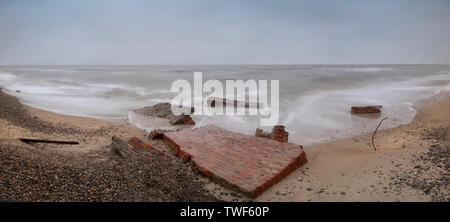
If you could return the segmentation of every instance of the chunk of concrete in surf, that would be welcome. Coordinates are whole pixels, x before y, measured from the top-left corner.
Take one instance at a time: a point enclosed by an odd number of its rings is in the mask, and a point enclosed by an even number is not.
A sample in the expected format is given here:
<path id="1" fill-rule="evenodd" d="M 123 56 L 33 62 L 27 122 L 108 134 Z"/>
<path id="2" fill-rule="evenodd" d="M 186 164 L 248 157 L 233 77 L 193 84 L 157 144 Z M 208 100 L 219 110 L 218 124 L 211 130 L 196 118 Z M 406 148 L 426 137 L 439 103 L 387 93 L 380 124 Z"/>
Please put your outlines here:
<path id="1" fill-rule="evenodd" d="M 375 106 L 352 106 L 351 109 L 351 113 L 354 114 L 372 114 L 381 113 L 382 106 L 378 105 L 373 105 Z"/>

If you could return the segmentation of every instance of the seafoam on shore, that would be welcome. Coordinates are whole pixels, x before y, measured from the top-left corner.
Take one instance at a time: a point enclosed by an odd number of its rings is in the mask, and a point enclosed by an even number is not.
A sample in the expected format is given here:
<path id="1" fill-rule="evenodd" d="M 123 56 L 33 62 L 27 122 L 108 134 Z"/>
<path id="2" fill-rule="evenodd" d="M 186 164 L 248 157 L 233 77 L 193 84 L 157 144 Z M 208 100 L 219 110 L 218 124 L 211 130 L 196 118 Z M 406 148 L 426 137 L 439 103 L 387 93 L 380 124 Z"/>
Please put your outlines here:
<path id="1" fill-rule="evenodd" d="M 313 66 L 303 65 L 246 65 L 241 66 L 14 66 L 0 67 L 0 84 L 7 92 L 17 96 L 25 103 L 37 107 L 66 114 L 112 119 L 125 119 L 143 129 L 151 129 L 155 127 L 155 123 L 142 121 L 132 110 L 162 102 L 169 102 L 176 94 L 170 92 L 170 84 L 177 79 L 193 80 L 193 71 L 200 71 L 204 72 L 204 80 L 215 79 L 223 81 L 227 79 L 280 79 L 280 124 L 285 125 L 291 136 L 290 140 L 295 143 L 310 144 L 351 136 L 371 131 L 378 123 L 379 119 L 354 117 L 349 114 L 349 106 L 354 105 L 383 105 L 383 115 L 390 117 L 381 128 L 392 127 L 410 122 L 417 111 L 412 107 L 416 101 L 436 94 L 450 87 L 450 65 L 319 65 Z M 260 127 L 258 117 L 240 116 L 193 116 L 198 126 L 211 124 L 234 131 L 252 134 L 257 127 L 270 131 L 270 127 Z"/>

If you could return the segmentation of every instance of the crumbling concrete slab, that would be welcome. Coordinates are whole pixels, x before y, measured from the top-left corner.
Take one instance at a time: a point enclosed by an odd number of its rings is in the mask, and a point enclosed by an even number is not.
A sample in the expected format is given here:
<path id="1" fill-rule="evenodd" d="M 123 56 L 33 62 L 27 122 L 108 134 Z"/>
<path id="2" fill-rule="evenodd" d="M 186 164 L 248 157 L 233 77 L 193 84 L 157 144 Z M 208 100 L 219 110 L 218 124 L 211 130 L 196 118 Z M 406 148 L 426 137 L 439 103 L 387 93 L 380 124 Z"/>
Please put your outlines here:
<path id="1" fill-rule="evenodd" d="M 212 178 L 227 185 L 231 186 L 251 197 L 256 197 L 307 162 L 306 156 L 303 150 L 302 146 L 286 142 L 281 142 L 265 138 L 257 137 L 233 132 L 213 126 L 206 126 L 193 129 L 186 129 L 179 131 L 164 133 L 163 139 L 170 143 L 178 149 L 178 156 L 187 161 L 191 161 L 194 166 L 204 175 Z"/>

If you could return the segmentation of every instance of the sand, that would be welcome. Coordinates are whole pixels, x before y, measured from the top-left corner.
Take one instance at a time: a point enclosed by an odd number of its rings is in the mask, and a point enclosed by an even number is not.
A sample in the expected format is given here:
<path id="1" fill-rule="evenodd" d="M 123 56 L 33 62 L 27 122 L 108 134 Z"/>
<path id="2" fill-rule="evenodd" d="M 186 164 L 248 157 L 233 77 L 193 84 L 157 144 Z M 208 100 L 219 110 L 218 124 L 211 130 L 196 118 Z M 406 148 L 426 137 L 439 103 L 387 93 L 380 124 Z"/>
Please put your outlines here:
<path id="1" fill-rule="evenodd" d="M 267 191 L 255 200 L 260 201 L 433 201 L 450 201 L 450 194 L 448 184 L 449 177 L 448 170 L 448 160 L 450 116 L 450 93 L 446 92 L 420 102 L 414 107 L 419 111 L 411 123 L 394 128 L 377 132 L 375 139 L 377 152 L 370 146 L 373 132 L 351 138 L 303 147 L 310 162 Z M 435 144 L 446 149 L 447 154 L 444 160 L 445 166 L 436 172 L 430 170 L 418 172 L 416 165 L 425 166 L 423 162 L 416 161 L 418 155 L 428 153 L 430 148 Z M 416 181 L 424 178 L 425 183 L 441 183 L 440 191 L 426 193 L 428 187 L 419 185 L 415 187 L 413 183 L 420 183 Z M 441 135 L 440 138 L 430 138 L 430 135 Z M 429 168 L 438 168 L 433 163 Z M 410 181 L 416 179 L 415 182 Z"/>
<path id="2" fill-rule="evenodd" d="M 88 118 L 62 115 L 22 105 L 16 98 L 0 92 L 0 201 L 175 201 L 218 201 L 205 187 L 207 182 L 186 163 L 176 158 L 171 158 L 154 153 L 151 158 L 131 159 L 123 159 L 113 152 L 110 146 L 112 135 L 127 139 L 133 136 L 146 137 L 145 132 L 132 126 L 118 122 L 113 122 Z M 20 141 L 20 137 L 43 139 L 79 141 L 80 145 L 32 144 L 27 144 Z"/>
<path id="3" fill-rule="evenodd" d="M 24 200 L 39 201 L 59 201 L 63 200 L 90 201 L 181 201 L 246 201 L 251 200 L 215 183 L 191 170 L 189 166 L 179 161 L 157 158 L 148 163 L 132 162 L 118 158 L 109 148 L 112 136 L 147 138 L 147 132 L 122 122 L 63 115 L 23 105 L 15 98 L 0 92 L 0 161 L 2 161 L 0 189 L 2 193 L 0 199 L 10 201 Z M 258 197 L 252 201 L 449 201 L 448 174 L 448 159 L 450 116 L 450 93 L 446 92 L 422 101 L 415 107 L 418 113 L 411 123 L 390 129 L 379 131 L 375 136 L 376 152 L 370 144 L 372 133 L 341 140 L 308 146 L 304 147 L 309 162 Z M 51 145 L 25 144 L 19 141 L 19 137 L 79 141 L 81 145 Z M 19 174 L 21 179 L 12 179 L 11 173 Z M 44 188 L 37 186 L 30 187 L 30 180 Z M 74 171 L 81 180 L 72 179 Z M 96 191 L 88 191 L 79 187 L 87 187 Z M 64 184 L 53 178 L 63 178 Z M 36 170 L 36 166 L 43 166 L 43 170 Z M 92 177 L 92 171 L 100 175 Z"/>

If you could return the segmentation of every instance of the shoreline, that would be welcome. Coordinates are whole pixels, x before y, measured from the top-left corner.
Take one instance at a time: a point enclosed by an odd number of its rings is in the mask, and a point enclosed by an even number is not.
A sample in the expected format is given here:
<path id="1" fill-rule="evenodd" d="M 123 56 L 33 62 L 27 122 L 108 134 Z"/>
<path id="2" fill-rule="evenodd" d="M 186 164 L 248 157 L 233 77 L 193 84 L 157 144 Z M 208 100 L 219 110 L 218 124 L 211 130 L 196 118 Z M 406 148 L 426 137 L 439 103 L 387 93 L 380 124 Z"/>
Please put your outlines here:
<path id="1" fill-rule="evenodd" d="M 418 129 L 431 128 L 436 126 L 428 123 L 430 116 L 443 119 L 433 109 L 448 105 L 450 98 L 450 93 L 447 91 L 420 101 L 413 106 L 417 112 L 414 118 L 410 123 L 391 128 L 378 131 L 376 137 L 377 149 L 376 153 L 367 143 L 373 133 L 367 133 L 339 140 L 334 140 L 306 146 L 304 150 L 310 162 L 299 169 L 255 199 L 253 201 L 426 201 L 437 200 L 421 191 L 407 186 L 396 189 L 397 184 L 389 184 L 394 170 L 402 170 L 396 165 L 401 164 L 401 169 L 413 166 L 409 162 L 413 154 L 424 152 L 431 144 L 425 140 L 419 147 L 412 144 L 422 140 L 412 133 L 402 134 L 405 130 L 414 131 L 413 127 L 421 123 L 428 126 L 419 126 Z M 0 146 L 21 147 L 28 150 L 37 148 L 25 145 L 10 137 L 29 136 L 81 140 L 81 145 L 74 147 L 39 147 L 32 152 L 55 153 L 74 158 L 94 154 L 92 158 L 101 160 L 110 158 L 110 154 L 106 150 L 112 135 L 118 135 L 125 138 L 135 136 L 146 138 L 148 132 L 131 125 L 125 121 L 65 115 L 22 104 L 24 110 L 31 118 L 26 120 L 38 122 L 29 125 L 20 123 L 21 120 L 12 120 L 4 117 L 0 118 L 0 126 L 7 128 L 6 132 L 0 132 Z M 207 199 L 214 200 L 237 201 L 244 201 L 249 199 L 232 192 L 197 175 Z M 44 122 L 45 130 L 29 130 Z M 449 125 L 447 121 L 435 124 Z M 188 199 L 197 197 L 184 197 Z"/>
<path id="2" fill-rule="evenodd" d="M 17 98 L 6 94 L 0 91 L 0 129 L 0 194 L 0 201 L 153 201 L 219 201 L 204 187 L 207 181 L 203 181 L 199 174 L 193 171 L 189 165 L 177 159 L 168 159 L 163 156 L 156 155 L 152 158 L 143 160 L 120 158 L 111 148 L 111 138 L 114 136 L 127 139 L 133 136 L 144 138 L 147 134 L 143 131 L 127 124 L 105 121 L 96 119 L 58 114 L 31 107 L 21 104 Z M 79 142 L 79 145 L 41 144 L 29 144 L 19 141 L 20 137 L 59 140 L 70 140 Z"/>
<path id="3" fill-rule="evenodd" d="M 306 165 L 290 175 L 278 184 L 259 197 L 256 201 L 409 201 L 450 201 L 450 191 L 448 185 L 448 157 L 450 130 L 450 116 L 448 112 L 450 108 L 450 91 L 446 91 L 419 101 L 415 106 L 417 113 L 410 123 L 378 131 L 374 140 L 378 151 L 374 151 L 371 145 L 372 132 L 349 138 L 306 146 L 304 148 L 309 161 Z M 422 168 L 423 153 L 429 154 L 432 147 L 441 147 L 447 155 L 444 161 L 445 166 L 437 170 L 435 163 Z M 427 185 L 429 183 L 436 184 L 437 180 L 442 185 L 441 190 L 430 191 L 434 188 Z M 425 131 L 428 135 L 445 134 L 440 138 L 435 138 L 424 135 Z M 431 161 L 429 157 L 425 157 L 425 161 Z"/>
<path id="4" fill-rule="evenodd" d="M 83 115 L 73 114 L 67 114 L 60 112 L 50 110 L 40 107 L 23 103 L 19 97 L 8 92 L 6 92 L 0 86 L 0 91 L 3 90 L 3 93 L 18 98 L 20 103 L 21 103 L 29 109 L 39 113 L 48 113 L 74 119 L 78 118 L 81 120 L 86 119 L 95 120 L 100 122 L 103 121 L 113 123 L 128 125 L 132 126 L 147 133 L 151 133 L 150 132 L 147 127 L 142 127 L 132 123 L 129 119 L 131 114 L 134 110 L 130 110 L 126 115 L 119 117 L 104 117 Z M 381 131 L 396 128 L 405 125 L 409 124 L 414 121 L 417 115 L 420 114 L 420 110 L 434 104 L 441 100 L 445 100 L 448 96 L 450 99 L 450 90 L 441 90 L 441 91 L 432 95 L 420 98 L 412 104 L 411 103 L 410 109 L 414 110 L 415 114 L 410 121 L 403 123 L 397 123 L 394 125 L 390 125 L 386 127 L 382 127 L 386 124 L 381 124 L 379 131 Z M 314 142 L 310 144 L 304 144 L 300 143 L 301 145 L 310 146 L 348 139 L 355 137 L 360 136 L 371 133 L 369 129 L 369 132 L 358 132 L 342 137 L 337 137 L 332 135 L 319 141 L 320 142 Z M 140 120 L 146 122 L 147 126 L 148 125 L 154 126 L 155 129 L 165 127 L 169 130 L 175 128 L 170 126 L 170 124 L 166 124 L 164 120 L 160 121 L 154 119 L 150 119 L 145 121 L 141 117 Z M 381 119 L 382 115 L 373 117 L 369 115 L 363 118 L 370 119 Z M 359 120 L 361 124 L 365 125 L 364 120 Z M 144 116 L 145 119 L 149 117 Z"/>
<path id="5" fill-rule="evenodd" d="M 113 123 L 117 123 L 121 124 L 130 125 L 148 133 L 152 130 L 157 128 L 168 129 L 175 129 L 170 124 L 166 124 L 164 120 L 160 121 L 150 117 L 137 114 L 131 109 L 127 114 L 119 117 L 109 117 L 93 116 L 78 114 L 67 114 L 62 112 L 50 110 L 45 108 L 25 103 L 20 99 L 18 95 L 14 95 L 10 92 L 6 92 L 0 86 L 0 90 L 3 90 L 3 93 L 18 98 L 20 103 L 27 107 L 27 109 L 31 110 L 37 113 L 48 113 L 58 115 L 64 117 L 75 119 L 77 118 L 81 119 L 88 119 L 98 121 L 103 121 Z M 398 123 L 395 125 L 390 125 L 386 127 L 381 126 L 380 131 L 383 130 L 395 128 L 412 122 L 420 109 L 424 106 L 429 104 L 429 99 L 443 94 L 444 90 L 442 92 L 417 100 L 410 108 L 414 110 L 415 114 L 409 122 L 403 123 Z M 370 132 L 356 132 L 356 133 L 341 137 L 331 136 L 310 144 L 301 144 L 309 146 L 337 141 L 363 135 Z M 151 130 L 147 127 L 140 126 L 130 122 L 130 116 L 131 112 L 133 114 L 133 118 L 138 119 L 146 123 L 146 125 L 150 125 Z M 379 119 L 378 115 L 374 117 L 370 116 L 363 117 L 366 119 Z M 359 120 L 360 124 L 364 124 L 364 120 Z M 145 121 L 143 118 L 151 118 Z M 249 134 L 244 132 L 239 132 L 242 133 Z M 343 130 L 349 130 L 348 128 Z"/>
<path id="6" fill-rule="evenodd" d="M 430 96 L 443 89 L 448 89 L 449 77 L 446 67 L 434 66 L 430 67 L 424 66 L 411 67 L 395 66 L 390 67 L 386 73 L 380 70 L 371 70 L 370 65 L 361 65 L 338 67 L 331 65 L 321 69 L 312 69 L 325 72 L 316 78 L 326 78 L 319 82 L 315 82 L 313 77 L 311 85 L 302 81 L 294 88 L 292 83 L 297 79 L 296 75 L 287 77 L 285 93 L 280 94 L 282 108 L 279 123 L 284 125 L 295 136 L 291 139 L 296 143 L 308 145 L 346 138 L 365 132 L 371 131 L 372 126 L 376 121 L 367 124 L 359 118 L 351 118 L 348 114 L 349 105 L 385 105 L 384 113 L 392 117 L 388 121 L 384 122 L 381 129 L 385 127 L 392 127 L 411 121 L 415 113 L 410 107 L 418 99 Z M 58 76 L 56 72 L 49 72 L 37 68 L 26 71 L 4 68 L 4 72 L 10 74 L 0 81 L 9 94 L 23 98 L 24 103 L 58 113 L 101 119 L 127 118 L 130 110 L 137 109 L 165 100 L 169 101 L 173 96 L 166 95 L 171 82 L 172 78 L 162 78 L 167 86 L 161 87 L 137 84 L 131 85 L 126 81 L 118 82 L 106 79 L 101 82 L 97 81 L 105 77 L 103 72 L 95 76 L 96 81 L 91 82 L 83 78 L 84 74 L 91 73 L 95 66 L 90 69 L 60 69 L 80 73 L 80 80 L 72 81 L 70 75 L 57 81 L 51 80 Z M 237 131 L 252 135 L 258 124 L 253 118 L 215 118 L 210 120 L 206 117 L 199 117 L 197 122 L 215 124 L 232 131 Z M 25 77 L 34 78 L 34 73 L 45 73 L 40 81 L 40 85 L 28 82 Z M 326 77 L 337 70 L 346 74 L 340 80 Z M 191 69 L 175 69 L 157 70 L 178 74 L 186 72 Z M 308 72 L 303 73 L 304 68 L 298 67 L 299 77 L 309 78 Z M 373 71 L 380 72 L 381 77 L 387 75 L 389 79 L 369 75 Z M 129 79 L 142 80 L 150 81 L 149 79 L 131 75 Z M 354 84 L 349 84 L 352 80 L 343 81 L 347 78 L 356 77 Z M 99 111 L 98 106 L 111 108 Z M 392 71 L 397 73 L 390 78 L 388 74 Z M 366 79 L 357 77 L 358 75 L 371 77 Z M 232 71 L 234 66 L 224 67 Z M 17 94 L 15 90 L 23 90 Z M 120 75 L 119 79 L 125 77 Z"/>

